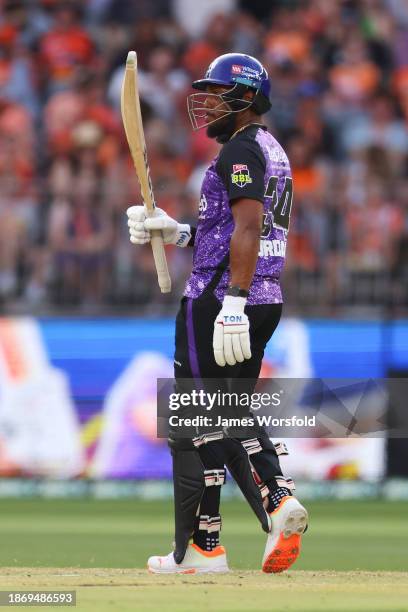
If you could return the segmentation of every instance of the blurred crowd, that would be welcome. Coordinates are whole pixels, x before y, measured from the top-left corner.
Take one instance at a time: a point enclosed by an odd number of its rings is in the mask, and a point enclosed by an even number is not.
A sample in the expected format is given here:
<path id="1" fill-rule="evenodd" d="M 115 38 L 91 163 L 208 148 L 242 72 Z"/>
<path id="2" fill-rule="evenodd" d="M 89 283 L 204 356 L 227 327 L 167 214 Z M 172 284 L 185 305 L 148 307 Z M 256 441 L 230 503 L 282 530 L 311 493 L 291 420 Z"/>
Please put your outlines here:
<path id="1" fill-rule="evenodd" d="M 185 103 L 192 79 L 200 78 L 213 58 L 228 51 L 246 52 L 259 58 L 268 69 L 272 87 L 272 109 L 264 118 L 271 131 L 286 148 L 293 168 L 295 193 L 284 282 L 287 301 L 301 312 L 337 312 L 352 306 L 377 307 L 401 311 L 408 306 L 408 5 L 405 0 L 269 0 L 86 0 L 0 0 L 0 303 L 3 311 L 41 310 L 166 309 L 177 303 L 191 264 L 191 250 L 171 247 L 167 251 L 174 289 L 170 296 L 160 296 L 150 249 L 129 244 L 124 210 L 141 199 L 120 119 L 120 90 L 127 50 L 134 49 L 138 52 L 145 135 L 157 203 L 180 221 L 195 222 L 203 173 L 219 146 L 190 127 Z"/>

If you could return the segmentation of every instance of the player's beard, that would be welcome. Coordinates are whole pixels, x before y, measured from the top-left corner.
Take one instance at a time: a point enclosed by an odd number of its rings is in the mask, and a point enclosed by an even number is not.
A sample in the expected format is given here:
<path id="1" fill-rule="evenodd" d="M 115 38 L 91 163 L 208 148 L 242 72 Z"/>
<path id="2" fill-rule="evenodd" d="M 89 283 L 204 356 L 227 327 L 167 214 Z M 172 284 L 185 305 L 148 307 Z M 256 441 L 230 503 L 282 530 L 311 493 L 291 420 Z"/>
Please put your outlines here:
<path id="1" fill-rule="evenodd" d="M 228 141 L 232 135 L 236 130 L 236 113 L 233 112 L 221 117 L 209 125 L 207 127 L 206 133 L 209 138 L 215 138 L 218 142 L 222 144 Z"/>

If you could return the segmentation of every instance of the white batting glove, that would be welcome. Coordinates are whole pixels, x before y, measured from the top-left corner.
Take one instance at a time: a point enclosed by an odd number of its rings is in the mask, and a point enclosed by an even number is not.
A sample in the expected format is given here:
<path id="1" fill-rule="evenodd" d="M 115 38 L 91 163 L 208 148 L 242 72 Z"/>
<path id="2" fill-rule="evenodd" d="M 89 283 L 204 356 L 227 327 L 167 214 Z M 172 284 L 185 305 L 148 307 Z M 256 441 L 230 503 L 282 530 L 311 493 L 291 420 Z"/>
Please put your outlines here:
<path id="1" fill-rule="evenodd" d="M 251 358 L 250 338 L 249 333 L 249 321 L 247 316 L 244 312 L 246 302 L 246 298 L 226 295 L 224 298 L 222 308 L 215 321 L 214 326 L 213 345 L 215 361 L 219 366 L 232 365 Z"/>
<path id="2" fill-rule="evenodd" d="M 186 247 L 191 237 L 191 227 L 187 224 L 181 224 L 167 215 L 165 211 L 159 208 L 156 208 L 153 215 L 148 217 L 144 206 L 131 206 L 127 211 L 130 240 L 133 244 L 145 244 L 150 242 L 151 238 L 151 230 L 159 230 L 162 232 L 164 244 L 173 244 L 182 247 Z"/>

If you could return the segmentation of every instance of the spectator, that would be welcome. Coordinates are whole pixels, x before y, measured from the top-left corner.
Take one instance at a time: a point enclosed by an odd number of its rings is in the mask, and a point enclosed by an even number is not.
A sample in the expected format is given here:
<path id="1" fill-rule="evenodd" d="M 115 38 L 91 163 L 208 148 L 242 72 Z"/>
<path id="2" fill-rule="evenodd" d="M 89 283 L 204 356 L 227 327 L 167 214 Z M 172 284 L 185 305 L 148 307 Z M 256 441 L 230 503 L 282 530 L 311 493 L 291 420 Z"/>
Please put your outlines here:
<path id="1" fill-rule="evenodd" d="M 365 101 L 373 93 L 380 82 L 380 73 L 378 69 L 370 59 L 367 46 L 362 38 L 356 34 L 352 33 L 349 37 L 341 51 L 339 61 L 329 72 L 329 80 L 335 94 L 337 94 L 345 105 L 349 104 L 356 105 Z"/>
<path id="2" fill-rule="evenodd" d="M 35 195 L 33 179 L 35 175 L 34 158 L 34 128 L 32 118 L 25 107 L 12 103 L 5 99 L 0 99 L 0 297 L 16 297 L 19 281 L 18 275 L 20 259 L 24 249 L 28 249 L 34 226 L 36 217 Z"/>
<path id="3" fill-rule="evenodd" d="M 408 23 L 405 3 L 398 0 L 335 2 L 316 0 L 301 3 L 222 0 L 194 3 L 182 1 L 66 0 L 3 0 L 0 10 L 0 299 L 5 308 L 17 304 L 21 308 L 46 307 L 49 303 L 79 307 L 95 305 L 168 307 L 175 298 L 190 264 L 188 250 L 167 249 L 176 292 L 164 297 L 157 290 L 153 260 L 148 247 L 137 257 L 127 239 L 123 213 L 129 204 L 140 202 L 140 191 L 120 120 L 120 91 L 126 54 L 130 47 L 138 52 L 142 113 L 156 200 L 174 216 L 191 222 L 196 215 L 200 197 L 198 185 L 205 166 L 217 153 L 219 147 L 202 132 L 191 132 L 184 101 L 192 79 L 201 77 L 210 62 L 222 52 L 239 51 L 260 56 L 270 73 L 272 109 L 266 118 L 277 138 L 287 146 L 293 170 L 295 200 L 290 229 L 286 283 L 293 303 L 332 308 L 352 301 L 360 305 L 382 304 L 385 283 L 391 283 L 389 294 L 399 308 L 408 307 L 408 293 L 399 288 L 406 283 L 406 217 L 408 150 Z"/>
<path id="4" fill-rule="evenodd" d="M 54 290 L 56 302 L 61 305 L 83 303 L 95 305 L 102 302 L 105 296 L 109 274 L 110 258 L 109 249 L 111 237 L 111 226 L 109 217 L 102 208 L 99 191 L 100 169 L 95 158 L 95 151 L 82 143 L 83 147 L 79 148 L 76 157 L 65 170 L 68 174 L 71 193 L 64 198 L 60 197 L 55 199 L 51 207 L 49 222 L 49 238 L 54 257 L 55 268 L 58 272 Z"/>
<path id="5" fill-rule="evenodd" d="M 90 67 L 95 59 L 93 43 L 88 33 L 80 24 L 81 9 L 79 4 L 65 1 L 57 4 L 54 10 L 54 23 L 50 30 L 43 35 L 39 42 L 39 61 L 38 68 L 42 71 L 41 75 L 46 93 L 49 94 L 66 89 L 73 85 L 77 67 Z"/>
<path id="6" fill-rule="evenodd" d="M 378 147 L 384 150 L 396 175 L 401 173 L 404 161 L 408 152 L 408 130 L 404 122 L 398 116 L 395 110 L 395 105 L 392 98 L 384 92 L 372 97 L 369 111 L 350 124 L 344 132 L 344 145 L 347 152 L 363 152 L 371 147 Z"/>
<path id="7" fill-rule="evenodd" d="M 35 80 L 31 77 L 35 66 L 27 51 L 18 43 L 18 31 L 16 27 L 6 22 L 0 28 L 0 97 L 24 106 L 29 110 L 33 117 L 36 117 L 39 111 L 39 103 L 37 95 Z"/>

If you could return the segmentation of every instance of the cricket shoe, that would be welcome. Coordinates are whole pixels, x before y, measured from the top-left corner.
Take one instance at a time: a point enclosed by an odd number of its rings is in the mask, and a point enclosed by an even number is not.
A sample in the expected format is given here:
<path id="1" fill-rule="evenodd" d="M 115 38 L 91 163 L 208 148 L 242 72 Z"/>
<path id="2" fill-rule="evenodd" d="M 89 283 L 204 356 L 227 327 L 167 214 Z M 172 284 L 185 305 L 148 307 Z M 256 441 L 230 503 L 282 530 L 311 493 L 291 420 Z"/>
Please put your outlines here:
<path id="1" fill-rule="evenodd" d="M 262 571 L 266 573 L 278 573 L 287 570 L 296 560 L 299 555 L 301 546 L 301 537 L 306 529 L 308 521 L 308 514 L 306 510 L 294 496 L 285 496 L 280 502 L 278 507 L 270 514 L 272 525 L 271 533 L 268 536 L 262 563 Z"/>
<path id="2" fill-rule="evenodd" d="M 192 543 L 188 547 L 183 561 L 179 564 L 176 563 L 172 552 L 165 556 L 153 556 L 148 559 L 147 565 L 149 572 L 157 574 L 172 574 L 176 573 L 181 574 L 218 573 L 226 573 L 230 571 L 227 562 L 225 547 L 219 545 L 210 552 L 200 549 L 196 544 Z"/>

